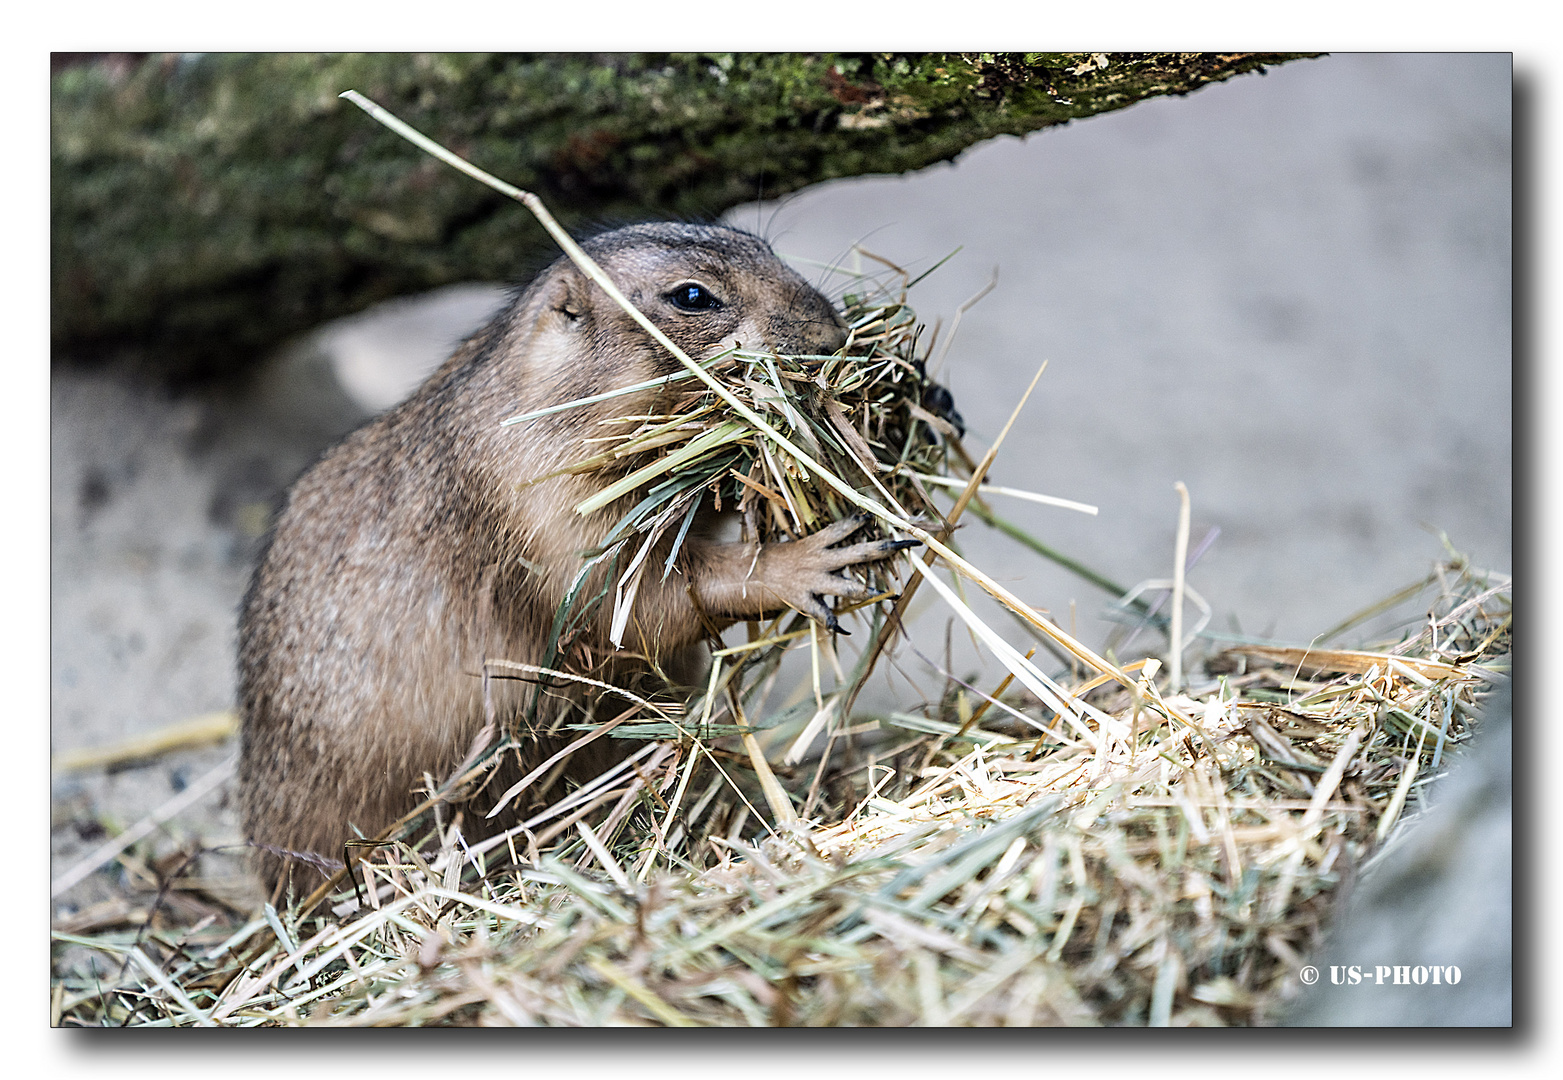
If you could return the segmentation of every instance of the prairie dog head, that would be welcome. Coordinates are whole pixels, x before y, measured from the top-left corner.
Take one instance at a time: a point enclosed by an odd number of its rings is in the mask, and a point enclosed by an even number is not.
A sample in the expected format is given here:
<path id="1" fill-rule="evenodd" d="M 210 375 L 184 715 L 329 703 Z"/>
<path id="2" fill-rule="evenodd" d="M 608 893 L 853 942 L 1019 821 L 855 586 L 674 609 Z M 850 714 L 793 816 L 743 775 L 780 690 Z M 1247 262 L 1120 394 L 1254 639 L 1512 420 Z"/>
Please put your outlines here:
<path id="1" fill-rule="evenodd" d="M 690 356 L 700 361 L 735 345 L 749 350 L 801 354 L 830 354 L 842 345 L 847 330 L 830 302 L 772 252 L 766 242 L 751 234 L 727 227 L 676 223 L 651 223 L 616 229 L 583 242 L 582 247 L 641 311 Z M 625 311 L 565 257 L 540 274 L 519 306 L 526 339 L 521 345 L 532 387 L 554 401 L 570 400 L 677 371 L 680 364 L 644 332 Z"/>

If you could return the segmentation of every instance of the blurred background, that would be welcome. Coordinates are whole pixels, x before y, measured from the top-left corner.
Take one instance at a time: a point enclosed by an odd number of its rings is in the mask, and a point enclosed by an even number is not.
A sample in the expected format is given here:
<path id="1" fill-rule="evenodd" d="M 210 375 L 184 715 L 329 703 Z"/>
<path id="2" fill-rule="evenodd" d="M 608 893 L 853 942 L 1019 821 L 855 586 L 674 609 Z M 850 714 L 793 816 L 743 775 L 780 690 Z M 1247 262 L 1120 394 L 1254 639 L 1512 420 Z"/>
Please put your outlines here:
<path id="1" fill-rule="evenodd" d="M 1035 535 L 1125 585 L 1171 575 L 1179 480 L 1192 492 L 1192 545 L 1220 530 L 1188 578 L 1216 610 L 1212 628 L 1302 643 L 1422 575 L 1444 554 L 1438 531 L 1479 566 L 1508 572 L 1512 550 L 1510 58 L 1502 55 L 1331 55 L 1018 140 L 1004 137 L 914 175 L 818 185 L 777 206 L 735 211 L 728 220 L 762 228 L 790 256 L 836 260 L 854 241 L 917 272 L 957 251 L 911 293 L 921 316 L 945 321 L 996 272 L 997 286 L 965 315 L 943 371 L 976 442 L 995 436 L 1041 361 L 1050 365 L 992 471 L 993 481 L 1096 504 L 1097 517 L 995 499 L 995 507 Z M 1076 599 L 1082 637 L 1100 642 L 1103 595 L 976 524 L 961 535 L 978 565 L 1012 572 L 1017 591 L 1063 620 Z"/>

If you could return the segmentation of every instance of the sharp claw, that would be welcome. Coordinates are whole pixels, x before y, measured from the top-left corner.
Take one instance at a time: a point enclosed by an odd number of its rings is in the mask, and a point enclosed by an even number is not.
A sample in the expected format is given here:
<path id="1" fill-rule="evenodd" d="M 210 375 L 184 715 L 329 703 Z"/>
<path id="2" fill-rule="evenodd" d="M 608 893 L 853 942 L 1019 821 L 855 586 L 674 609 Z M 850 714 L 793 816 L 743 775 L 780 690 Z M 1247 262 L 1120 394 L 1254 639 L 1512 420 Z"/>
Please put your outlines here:
<path id="1" fill-rule="evenodd" d="M 844 636 L 850 636 L 850 632 L 842 627 L 833 612 L 827 609 L 825 624 L 826 629 L 830 632 Z"/>
<path id="2" fill-rule="evenodd" d="M 924 542 L 918 539 L 912 538 L 884 542 L 886 551 L 898 551 L 922 545 Z"/>

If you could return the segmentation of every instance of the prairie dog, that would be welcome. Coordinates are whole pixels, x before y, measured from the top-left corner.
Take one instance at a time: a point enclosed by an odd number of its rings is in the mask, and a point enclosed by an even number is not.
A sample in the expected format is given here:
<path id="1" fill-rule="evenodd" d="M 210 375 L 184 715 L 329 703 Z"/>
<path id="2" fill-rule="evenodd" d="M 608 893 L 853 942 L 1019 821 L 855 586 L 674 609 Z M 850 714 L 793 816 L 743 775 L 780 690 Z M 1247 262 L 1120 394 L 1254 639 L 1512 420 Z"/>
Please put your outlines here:
<path id="1" fill-rule="evenodd" d="M 410 398 L 351 434 L 302 475 L 290 490 L 243 602 L 239 622 L 239 693 L 242 718 L 241 809 L 247 837 L 265 849 L 338 857 L 356 829 L 370 837 L 416 805 L 413 792 L 427 774 L 439 782 L 463 759 L 484 723 L 482 665 L 491 657 L 542 665 L 556 612 L 583 564 L 639 494 L 582 517 L 574 506 L 623 474 L 623 469 L 533 481 L 584 457 L 582 437 L 605 432 L 603 422 L 655 408 L 661 388 L 501 427 L 507 417 L 657 378 L 681 367 L 573 264 L 561 257 L 460 348 Z M 843 344 L 846 328 L 829 301 L 777 258 L 760 238 L 727 227 L 647 223 L 607 232 L 582 245 L 633 303 L 697 361 L 733 346 L 787 353 L 832 353 Z M 656 666 L 670 670 L 715 627 L 793 607 L 833 625 L 827 598 L 867 596 L 867 587 L 834 571 L 891 554 L 902 542 L 874 541 L 842 545 L 860 523 L 848 520 L 788 544 L 718 543 L 692 528 L 670 575 L 644 574 L 621 653 L 608 641 L 611 603 L 601 604 L 556 663 L 609 680 Z M 263 875 L 275 883 L 285 866 L 274 854 L 262 858 Z M 604 746 L 579 764 L 593 776 L 606 762 Z M 518 688 L 497 702 L 513 716 L 523 697 Z M 562 742 L 536 739 L 539 755 Z"/>

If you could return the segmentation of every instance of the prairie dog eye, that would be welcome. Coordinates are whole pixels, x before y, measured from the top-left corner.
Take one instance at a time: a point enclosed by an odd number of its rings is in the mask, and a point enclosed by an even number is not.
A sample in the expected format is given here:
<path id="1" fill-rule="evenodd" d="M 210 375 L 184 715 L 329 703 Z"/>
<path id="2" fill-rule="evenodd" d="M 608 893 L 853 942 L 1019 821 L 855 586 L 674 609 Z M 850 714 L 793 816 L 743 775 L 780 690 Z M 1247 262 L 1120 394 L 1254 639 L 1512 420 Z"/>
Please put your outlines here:
<path id="1" fill-rule="evenodd" d="M 684 282 L 676 286 L 664 296 L 675 306 L 681 310 L 691 312 L 698 312 L 714 310 L 723 306 L 720 300 L 705 287 L 695 282 Z"/>

